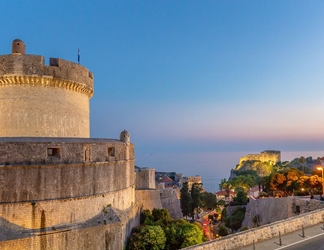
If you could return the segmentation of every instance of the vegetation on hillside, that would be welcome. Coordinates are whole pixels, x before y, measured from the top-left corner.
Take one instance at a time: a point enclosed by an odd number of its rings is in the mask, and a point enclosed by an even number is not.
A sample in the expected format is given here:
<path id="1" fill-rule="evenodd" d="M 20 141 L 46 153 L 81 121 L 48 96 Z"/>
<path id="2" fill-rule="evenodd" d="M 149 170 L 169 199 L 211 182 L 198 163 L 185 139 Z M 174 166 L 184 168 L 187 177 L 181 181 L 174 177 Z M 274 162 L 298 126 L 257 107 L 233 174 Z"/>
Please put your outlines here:
<path id="1" fill-rule="evenodd" d="M 182 212 L 185 217 L 189 216 L 193 218 L 198 217 L 199 214 L 203 208 L 210 210 L 215 209 L 217 205 L 215 194 L 204 191 L 201 183 L 193 183 L 190 191 L 187 182 L 185 182 L 182 187 L 180 191 L 180 204 Z"/>
<path id="2" fill-rule="evenodd" d="M 166 209 L 153 209 L 152 213 L 148 210 L 144 210 L 141 214 L 141 226 L 134 228 L 126 246 L 126 250 L 133 250 L 152 249 L 157 250 L 164 249 L 169 250 L 178 249 L 202 243 L 204 239 L 203 232 L 201 226 L 195 223 L 190 223 L 182 219 L 178 220 L 171 219 L 169 213 Z"/>

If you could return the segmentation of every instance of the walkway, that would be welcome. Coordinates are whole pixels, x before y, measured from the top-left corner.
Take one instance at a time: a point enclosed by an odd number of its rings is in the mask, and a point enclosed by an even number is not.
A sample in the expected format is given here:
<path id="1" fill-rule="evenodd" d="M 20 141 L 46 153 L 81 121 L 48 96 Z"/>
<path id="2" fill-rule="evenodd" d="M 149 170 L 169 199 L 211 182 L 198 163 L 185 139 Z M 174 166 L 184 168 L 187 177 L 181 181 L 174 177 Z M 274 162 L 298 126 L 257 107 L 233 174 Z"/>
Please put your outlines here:
<path id="1" fill-rule="evenodd" d="M 306 228 L 304 228 L 304 233 L 300 230 L 286 234 L 281 236 L 281 247 L 280 245 L 280 241 L 279 237 L 274 238 L 267 240 L 255 243 L 255 245 L 250 245 L 237 249 L 244 250 L 263 250 L 286 249 L 286 247 L 292 244 L 296 244 L 296 242 L 299 242 L 304 241 L 312 237 L 317 235 L 324 234 L 323 223 Z"/>

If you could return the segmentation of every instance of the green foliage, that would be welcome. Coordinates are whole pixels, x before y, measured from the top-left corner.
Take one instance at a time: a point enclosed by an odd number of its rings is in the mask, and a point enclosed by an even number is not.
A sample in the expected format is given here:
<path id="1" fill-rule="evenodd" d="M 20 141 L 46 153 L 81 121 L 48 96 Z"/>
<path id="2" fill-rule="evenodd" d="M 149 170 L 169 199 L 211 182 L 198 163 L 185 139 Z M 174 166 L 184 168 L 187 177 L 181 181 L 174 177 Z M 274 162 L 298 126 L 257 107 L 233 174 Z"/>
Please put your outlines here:
<path id="1" fill-rule="evenodd" d="M 245 172 L 247 171 L 250 176 L 252 172 L 249 173 L 251 170 L 257 173 L 258 176 L 268 176 L 273 170 L 273 164 L 269 162 L 264 162 L 256 160 L 246 160 L 248 161 L 244 161 L 236 166 L 236 169 L 235 169 L 238 175 L 239 175 L 240 172 Z"/>
<path id="2" fill-rule="evenodd" d="M 225 200 L 219 200 L 217 203 L 218 206 L 224 206 L 226 204 Z"/>
<path id="3" fill-rule="evenodd" d="M 240 188 L 245 190 L 246 191 L 255 186 L 259 184 L 258 183 L 259 177 L 255 175 L 251 175 L 247 174 L 249 175 L 240 175 L 228 181 L 228 182 L 233 189 L 237 189 Z"/>
<path id="4" fill-rule="evenodd" d="M 239 189 L 236 195 L 233 199 L 233 201 L 237 203 L 237 205 L 246 205 L 248 200 L 247 194 L 246 194 L 244 190 L 241 189 L 240 191 Z"/>
<path id="5" fill-rule="evenodd" d="M 202 193 L 201 195 L 202 188 L 202 184 L 200 183 L 193 183 L 192 185 L 191 192 L 192 204 L 191 209 L 192 207 L 191 213 L 193 218 L 195 213 L 199 214 L 199 207 L 203 206 L 202 205 Z"/>
<path id="6" fill-rule="evenodd" d="M 141 221 L 145 221 L 140 227 L 134 228 L 131 236 L 128 240 L 126 250 L 135 249 L 165 249 L 169 250 L 174 249 L 178 249 L 196 244 L 202 243 L 204 239 L 204 236 L 202 228 L 200 224 L 190 223 L 184 220 L 174 220 L 170 218 L 169 212 L 165 209 L 153 209 L 152 215 L 149 210 L 144 210 L 141 214 Z M 163 235 L 161 232 L 162 229 Z"/>
<path id="7" fill-rule="evenodd" d="M 224 236 L 228 235 L 228 231 L 226 227 L 222 225 L 220 225 L 218 229 L 218 235 L 220 236 Z"/>
<path id="8" fill-rule="evenodd" d="M 226 227 L 231 228 L 233 230 L 237 231 L 241 226 L 244 219 L 245 213 L 245 207 L 238 207 L 233 214 L 225 219 L 225 223 Z"/>
<path id="9" fill-rule="evenodd" d="M 223 221 L 224 223 L 227 214 L 227 210 L 226 207 L 224 207 L 221 213 L 221 221 Z"/>
<path id="10" fill-rule="evenodd" d="M 183 216 L 187 217 L 187 216 L 191 214 L 192 203 L 192 199 L 190 193 L 189 194 L 189 189 L 188 182 L 184 182 L 182 187 L 180 191 L 180 204 Z"/>
<path id="11" fill-rule="evenodd" d="M 166 245 L 165 249 L 178 249 L 189 246 L 202 243 L 203 241 L 203 233 L 202 229 L 199 224 L 186 222 L 185 220 L 172 220 L 166 225 L 165 229 L 165 233 L 167 238 Z"/>
<path id="12" fill-rule="evenodd" d="M 166 221 L 170 220 L 171 218 L 168 210 L 163 208 L 164 209 L 158 209 L 154 208 L 152 212 L 152 216 L 153 216 L 155 221 L 156 221 L 160 220 L 165 222 Z"/>
<path id="13" fill-rule="evenodd" d="M 181 226 L 181 230 L 179 231 L 179 235 L 183 240 L 181 245 L 180 248 L 188 247 L 194 245 L 199 244 L 203 242 L 203 231 L 200 229 L 199 229 L 197 225 L 190 223 L 186 223 L 188 224 L 184 224 Z"/>
<path id="14" fill-rule="evenodd" d="M 154 220 L 154 219 L 153 215 L 152 215 L 150 210 L 143 210 L 140 215 L 140 223 L 142 224 L 146 224 L 150 221 L 153 222 Z"/>
<path id="15" fill-rule="evenodd" d="M 146 225 L 145 226 L 141 226 L 133 231 L 132 234 L 128 240 L 126 247 L 126 250 L 143 250 L 141 249 L 148 250 L 155 250 L 164 249 L 165 247 L 166 237 L 164 232 L 160 226 L 156 226 Z"/>
<path id="16" fill-rule="evenodd" d="M 216 207 L 217 203 L 216 197 L 215 194 L 208 192 L 206 192 L 202 194 L 202 206 L 205 208 L 210 209 L 214 209 Z"/>
<path id="17" fill-rule="evenodd" d="M 224 190 L 225 188 L 226 182 L 227 184 L 226 178 L 225 178 L 223 179 L 222 179 L 219 185 L 219 190 Z"/>
<path id="18" fill-rule="evenodd" d="M 237 176 L 243 175 L 247 176 L 248 175 L 258 177 L 258 175 L 256 171 L 251 169 L 247 170 L 242 170 L 237 172 Z"/>

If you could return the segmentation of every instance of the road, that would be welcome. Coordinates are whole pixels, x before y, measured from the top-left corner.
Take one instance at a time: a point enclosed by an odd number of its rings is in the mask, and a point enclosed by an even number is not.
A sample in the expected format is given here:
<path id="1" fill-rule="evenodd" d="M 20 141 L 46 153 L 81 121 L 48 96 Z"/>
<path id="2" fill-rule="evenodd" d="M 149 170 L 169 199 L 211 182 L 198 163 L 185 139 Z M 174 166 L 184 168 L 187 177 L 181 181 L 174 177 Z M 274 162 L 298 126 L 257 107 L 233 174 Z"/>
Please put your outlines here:
<path id="1" fill-rule="evenodd" d="M 290 245 L 279 248 L 277 249 L 288 250 L 306 250 L 304 249 L 311 250 L 323 250 L 324 246 L 324 232 L 323 234 L 307 238 L 304 240 L 303 241 L 291 244 Z"/>
<path id="2" fill-rule="evenodd" d="M 281 239 L 282 245 L 281 247 L 279 244 L 280 241 L 278 237 L 274 237 L 274 238 L 255 243 L 255 245 L 250 245 L 238 248 L 240 250 L 280 250 L 278 249 L 287 250 L 306 250 L 304 249 L 311 250 L 324 250 L 324 236 L 323 223 L 309 227 L 304 228 L 304 232 L 305 238 L 302 237 L 303 234 L 301 230 L 282 235 Z"/>

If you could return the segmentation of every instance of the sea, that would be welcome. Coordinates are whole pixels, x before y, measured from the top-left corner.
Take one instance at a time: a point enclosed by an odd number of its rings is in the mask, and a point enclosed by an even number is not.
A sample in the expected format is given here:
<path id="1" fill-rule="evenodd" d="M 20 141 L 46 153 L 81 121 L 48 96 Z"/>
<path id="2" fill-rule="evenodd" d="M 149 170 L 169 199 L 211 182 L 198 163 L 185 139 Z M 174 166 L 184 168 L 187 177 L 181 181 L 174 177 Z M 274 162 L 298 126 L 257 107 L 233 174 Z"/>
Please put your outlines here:
<path id="1" fill-rule="evenodd" d="M 211 152 L 169 153 L 161 153 L 149 154 L 138 152 L 137 151 L 135 165 L 141 167 L 155 168 L 156 171 L 167 172 L 174 172 L 181 173 L 185 176 L 191 176 L 200 175 L 202 178 L 203 187 L 209 192 L 219 191 L 219 184 L 224 177 L 226 180 L 229 178 L 231 169 L 234 169 L 239 162 L 239 158 L 247 154 L 255 153 L 259 153 L 264 150 L 260 150 L 259 152 Z M 311 156 L 315 159 L 324 156 L 324 151 L 281 151 L 281 161 L 289 161 L 302 156 L 307 157 Z"/>

